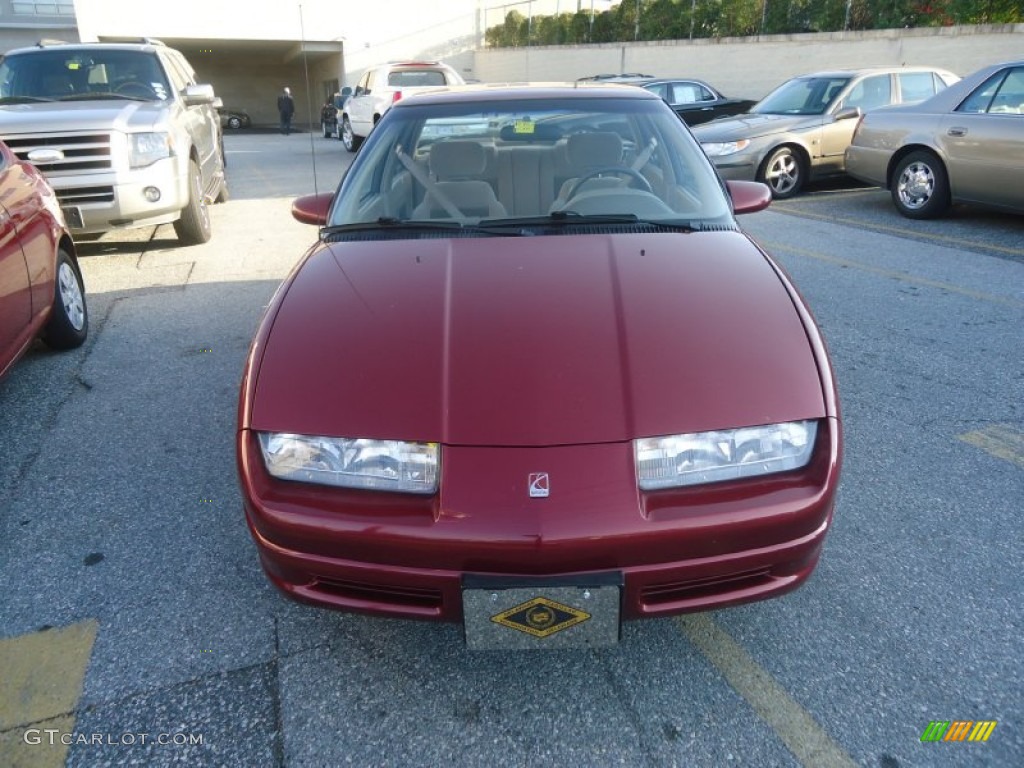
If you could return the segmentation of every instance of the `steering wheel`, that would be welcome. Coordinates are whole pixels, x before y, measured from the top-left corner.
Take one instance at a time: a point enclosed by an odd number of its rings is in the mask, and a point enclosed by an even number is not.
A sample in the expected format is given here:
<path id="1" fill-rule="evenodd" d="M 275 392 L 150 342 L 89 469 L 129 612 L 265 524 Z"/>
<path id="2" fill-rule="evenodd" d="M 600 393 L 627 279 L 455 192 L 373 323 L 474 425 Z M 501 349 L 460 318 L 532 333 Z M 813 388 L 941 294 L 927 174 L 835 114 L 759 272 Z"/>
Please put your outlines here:
<path id="1" fill-rule="evenodd" d="M 565 199 L 570 200 L 576 195 L 585 182 L 596 177 L 608 174 L 617 174 L 630 177 L 631 187 L 633 181 L 639 182 L 638 186 L 643 191 L 653 194 L 653 189 L 647 178 L 637 171 L 627 166 L 609 166 L 602 168 L 596 169 L 579 177 L 575 183 L 567 193 Z"/>
<path id="2" fill-rule="evenodd" d="M 148 99 L 155 99 L 155 92 L 151 87 L 141 82 L 135 81 L 128 81 L 119 85 L 114 89 L 114 93 L 129 96 Z"/>

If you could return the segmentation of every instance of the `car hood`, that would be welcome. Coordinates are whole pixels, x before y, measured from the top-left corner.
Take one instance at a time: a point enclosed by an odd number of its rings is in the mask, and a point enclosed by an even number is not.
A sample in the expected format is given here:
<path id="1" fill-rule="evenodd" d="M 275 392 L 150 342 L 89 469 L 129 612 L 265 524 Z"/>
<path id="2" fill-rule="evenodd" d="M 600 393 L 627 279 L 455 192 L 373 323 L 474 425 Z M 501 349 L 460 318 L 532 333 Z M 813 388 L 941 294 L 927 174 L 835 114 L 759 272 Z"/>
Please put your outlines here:
<path id="1" fill-rule="evenodd" d="M 624 441 L 638 436 L 679 433 L 823 417 L 825 413 L 821 383 L 805 329 L 789 293 L 767 258 L 740 232 L 562 236 L 350 242 L 319 246 L 284 288 L 263 345 L 248 426 L 259 430 L 495 446 L 543 446 Z"/>
<path id="2" fill-rule="evenodd" d="M 820 125 L 824 116 L 817 115 L 749 114 L 736 117 L 715 120 L 693 128 L 694 135 L 701 143 L 732 141 L 745 138 L 750 139 Z"/>
<path id="3" fill-rule="evenodd" d="M 166 119 L 167 106 L 159 102 L 152 102 L 117 100 L 90 100 L 84 101 L 49 102 L 25 104 L 0 105 L 0 134 L 7 136 L 34 133 L 55 133 L 117 130 L 128 132 L 152 128 Z"/>

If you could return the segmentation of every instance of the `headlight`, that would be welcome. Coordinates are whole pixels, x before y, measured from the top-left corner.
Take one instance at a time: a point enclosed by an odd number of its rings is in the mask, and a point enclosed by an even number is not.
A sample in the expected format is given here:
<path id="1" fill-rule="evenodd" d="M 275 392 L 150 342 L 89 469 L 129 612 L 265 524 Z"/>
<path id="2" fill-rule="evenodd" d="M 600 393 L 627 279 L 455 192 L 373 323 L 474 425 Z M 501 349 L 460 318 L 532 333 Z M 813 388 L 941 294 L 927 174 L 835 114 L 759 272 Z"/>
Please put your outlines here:
<path id="1" fill-rule="evenodd" d="M 283 433 L 258 433 L 266 468 L 276 478 L 352 488 L 430 494 L 436 491 L 438 483 L 439 447 L 438 443 L 418 443 L 388 440 L 332 438 Z"/>
<path id="2" fill-rule="evenodd" d="M 170 134 L 166 132 L 150 132 L 146 133 L 137 133 L 129 134 L 130 164 L 132 168 L 144 167 L 172 155 L 172 148 Z"/>
<path id="3" fill-rule="evenodd" d="M 741 151 L 750 145 L 750 140 L 744 139 L 731 142 L 721 142 L 701 143 L 706 154 L 710 157 L 730 155 Z"/>
<path id="4" fill-rule="evenodd" d="M 634 443 L 637 476 L 640 489 L 647 490 L 700 484 L 739 478 L 765 475 L 804 467 L 809 461 L 816 435 L 817 421 L 799 421 L 757 427 L 637 439 Z"/>

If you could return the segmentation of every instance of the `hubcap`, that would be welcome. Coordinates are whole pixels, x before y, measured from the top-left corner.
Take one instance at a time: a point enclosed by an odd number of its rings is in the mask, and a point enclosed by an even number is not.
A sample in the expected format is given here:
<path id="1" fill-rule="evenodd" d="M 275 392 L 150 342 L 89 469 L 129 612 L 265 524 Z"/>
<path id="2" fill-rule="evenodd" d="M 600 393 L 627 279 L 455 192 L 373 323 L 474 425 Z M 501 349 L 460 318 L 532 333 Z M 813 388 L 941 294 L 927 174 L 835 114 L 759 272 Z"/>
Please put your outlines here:
<path id="1" fill-rule="evenodd" d="M 796 186 L 799 175 L 799 165 L 795 157 L 791 155 L 782 155 L 775 159 L 767 171 L 766 177 L 770 186 L 776 193 L 785 194 Z"/>
<path id="2" fill-rule="evenodd" d="M 61 263 L 58 272 L 58 288 L 62 305 L 69 322 L 76 331 L 81 331 L 84 326 L 85 318 L 84 299 L 75 273 L 72 267 L 66 263 Z"/>
<path id="3" fill-rule="evenodd" d="M 918 209 L 925 206 L 935 191 L 935 179 L 931 169 L 926 164 L 917 162 L 908 165 L 903 171 L 899 178 L 897 188 L 900 201 L 909 209 Z"/>

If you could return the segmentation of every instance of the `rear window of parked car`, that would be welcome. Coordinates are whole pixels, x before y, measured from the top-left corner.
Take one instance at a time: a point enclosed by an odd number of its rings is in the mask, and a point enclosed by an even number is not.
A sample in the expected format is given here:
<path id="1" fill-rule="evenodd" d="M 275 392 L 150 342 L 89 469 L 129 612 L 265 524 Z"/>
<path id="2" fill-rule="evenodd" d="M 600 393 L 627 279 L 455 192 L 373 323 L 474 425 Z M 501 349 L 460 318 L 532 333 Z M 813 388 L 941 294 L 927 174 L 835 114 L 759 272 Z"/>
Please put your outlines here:
<path id="1" fill-rule="evenodd" d="M 918 101 L 928 98 L 946 87 L 945 83 L 936 75 L 926 72 L 917 72 L 913 73 L 898 73 L 903 103 Z"/>
<path id="2" fill-rule="evenodd" d="M 388 78 L 388 85 L 402 87 L 439 86 L 443 86 L 447 84 L 443 72 L 436 70 L 404 70 L 389 73 Z"/>

